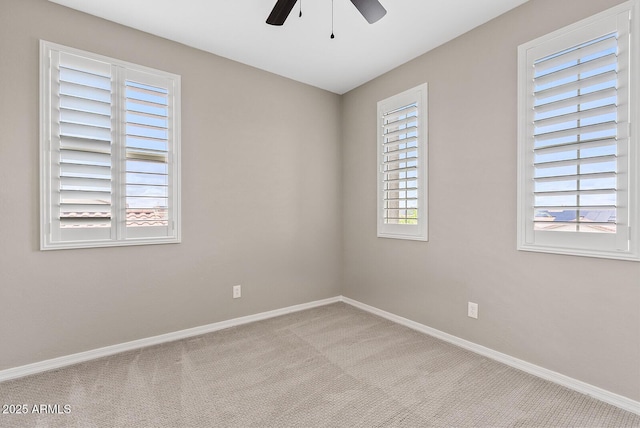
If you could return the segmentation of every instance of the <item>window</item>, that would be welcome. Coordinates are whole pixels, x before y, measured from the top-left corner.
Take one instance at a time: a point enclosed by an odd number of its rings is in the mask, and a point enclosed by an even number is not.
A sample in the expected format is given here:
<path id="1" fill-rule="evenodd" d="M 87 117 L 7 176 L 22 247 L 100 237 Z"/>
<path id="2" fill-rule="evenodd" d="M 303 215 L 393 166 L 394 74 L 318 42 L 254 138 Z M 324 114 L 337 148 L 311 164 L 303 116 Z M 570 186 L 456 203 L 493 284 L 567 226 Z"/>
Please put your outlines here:
<path id="1" fill-rule="evenodd" d="M 379 102 L 377 106 L 378 126 L 378 222 L 378 237 L 427 241 L 427 83 L 417 87 Z"/>
<path id="2" fill-rule="evenodd" d="M 41 41 L 41 249 L 54 249 L 180 242 L 180 209 L 179 200 L 180 76 Z"/>
<path id="3" fill-rule="evenodd" d="M 640 169 L 637 132 L 632 126 L 638 123 L 638 67 L 639 63 L 638 26 L 630 17 L 638 11 L 639 0 L 633 0 L 519 47 L 519 121 L 518 248 L 524 250 L 631 260 L 640 260 L 639 244 L 638 173 Z"/>

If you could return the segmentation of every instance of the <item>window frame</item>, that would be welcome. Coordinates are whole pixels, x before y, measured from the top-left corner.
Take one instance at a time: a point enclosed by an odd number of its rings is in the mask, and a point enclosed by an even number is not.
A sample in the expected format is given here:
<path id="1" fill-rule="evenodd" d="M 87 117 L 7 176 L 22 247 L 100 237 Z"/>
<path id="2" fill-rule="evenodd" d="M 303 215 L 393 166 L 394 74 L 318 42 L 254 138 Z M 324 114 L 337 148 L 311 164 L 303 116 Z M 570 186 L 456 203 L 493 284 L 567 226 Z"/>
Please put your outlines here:
<path id="1" fill-rule="evenodd" d="M 518 161 L 517 250 L 624 260 L 640 261 L 640 212 L 638 204 L 640 189 L 640 151 L 637 126 L 640 121 L 640 67 L 639 38 L 640 29 L 638 16 L 640 0 L 631 0 L 600 13 L 519 46 L 518 51 Z M 530 87 L 532 80 L 532 64 L 546 55 L 552 55 L 596 39 L 595 35 L 626 27 L 628 21 L 629 34 L 623 34 L 623 43 L 628 43 L 628 55 L 622 55 L 618 62 L 623 64 L 628 60 L 627 80 L 618 83 L 618 92 L 628 103 L 622 107 L 628 115 L 628 127 L 620 126 L 622 133 L 620 140 L 626 139 L 626 143 L 618 141 L 617 175 L 618 179 L 616 210 L 622 213 L 622 224 L 618 224 L 616 232 L 609 235 L 583 232 L 534 230 L 533 215 L 533 136 L 531 116 L 533 95 Z"/>
<path id="2" fill-rule="evenodd" d="M 40 157 L 40 250 L 49 250 L 125 246 L 176 243 L 181 243 L 180 137 L 181 133 L 181 79 L 179 75 L 43 40 L 40 40 L 40 67 L 39 71 L 40 87 Z M 80 227 L 75 233 L 66 233 L 67 239 L 61 237 L 60 219 L 56 219 L 54 204 L 60 193 L 55 184 L 59 179 L 59 163 L 54 160 L 55 152 L 60 150 L 60 135 L 54 135 L 56 122 L 60 116 L 55 114 L 52 99 L 57 93 L 53 94 L 52 79 L 52 52 L 77 56 L 93 61 L 99 61 L 111 66 L 111 152 L 111 225 L 106 233 L 96 234 Z M 126 227 L 126 184 L 126 124 L 125 89 L 128 75 L 143 76 L 147 85 L 151 82 L 162 82 L 167 84 L 167 133 L 168 217 L 166 226 Z M 136 231 L 132 229 L 149 229 L 144 231 Z"/>
<path id="3" fill-rule="evenodd" d="M 428 84 L 424 83 L 415 87 L 377 102 L 377 136 L 376 140 L 377 150 L 377 237 L 384 238 L 400 239 L 422 241 L 428 241 Z M 384 224 L 384 209 L 384 128 L 383 119 L 385 114 L 399 108 L 404 107 L 413 103 L 417 104 L 418 117 L 417 144 L 418 151 L 417 162 L 417 180 L 418 184 L 417 197 L 418 212 L 416 225 L 402 224 Z"/>

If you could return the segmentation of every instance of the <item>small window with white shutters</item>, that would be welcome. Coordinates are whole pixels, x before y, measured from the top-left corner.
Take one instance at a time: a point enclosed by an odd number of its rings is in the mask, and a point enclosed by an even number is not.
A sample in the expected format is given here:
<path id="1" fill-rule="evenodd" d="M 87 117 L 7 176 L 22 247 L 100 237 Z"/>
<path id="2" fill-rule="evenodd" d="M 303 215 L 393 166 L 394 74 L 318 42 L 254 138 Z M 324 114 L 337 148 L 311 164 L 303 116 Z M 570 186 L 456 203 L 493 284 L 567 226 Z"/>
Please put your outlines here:
<path id="1" fill-rule="evenodd" d="M 180 242 L 179 170 L 180 76 L 47 42 L 41 40 L 41 249 L 51 249 L 130 245 Z"/>
<path id="2" fill-rule="evenodd" d="M 377 222 L 378 237 L 427 241 L 427 208 L 427 84 L 424 84 L 379 102 L 377 106 L 378 126 L 377 148 L 378 156 L 378 205 Z"/>
<path id="3" fill-rule="evenodd" d="M 518 248 L 524 250 L 609 258 L 639 260 L 638 234 L 638 177 L 639 161 L 637 132 L 633 129 L 638 119 L 638 31 L 631 31 L 631 14 L 637 12 L 638 0 L 633 0 L 519 47 L 519 159 Z"/>

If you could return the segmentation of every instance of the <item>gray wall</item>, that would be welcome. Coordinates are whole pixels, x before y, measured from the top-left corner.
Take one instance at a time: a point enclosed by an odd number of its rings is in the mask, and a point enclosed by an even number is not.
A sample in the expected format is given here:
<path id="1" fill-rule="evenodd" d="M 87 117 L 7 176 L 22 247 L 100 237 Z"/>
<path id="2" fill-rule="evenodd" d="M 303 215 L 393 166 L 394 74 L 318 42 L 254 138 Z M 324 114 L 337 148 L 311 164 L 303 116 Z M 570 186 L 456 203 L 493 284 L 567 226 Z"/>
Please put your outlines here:
<path id="1" fill-rule="evenodd" d="M 0 5 L 0 183 L 0 345 L 0 370 L 82 351 L 339 295 L 341 275 L 341 194 L 340 97 L 336 95 L 41 0 L 1 0 Z M 39 252 L 38 157 L 38 44 L 40 38 L 182 75 L 182 190 L 182 244 Z M 244 297 L 233 301 L 231 286 L 242 283 Z"/>
<path id="2" fill-rule="evenodd" d="M 343 98 L 344 295 L 496 350 L 640 401 L 640 263 L 523 252 L 516 251 L 516 75 L 518 45 L 620 3 L 615 0 L 531 0 L 518 8 L 346 94 Z M 429 217 L 429 243 L 376 238 L 376 101 L 427 81 L 429 85 Z M 466 317 L 467 300 L 479 303 L 479 320 Z"/>

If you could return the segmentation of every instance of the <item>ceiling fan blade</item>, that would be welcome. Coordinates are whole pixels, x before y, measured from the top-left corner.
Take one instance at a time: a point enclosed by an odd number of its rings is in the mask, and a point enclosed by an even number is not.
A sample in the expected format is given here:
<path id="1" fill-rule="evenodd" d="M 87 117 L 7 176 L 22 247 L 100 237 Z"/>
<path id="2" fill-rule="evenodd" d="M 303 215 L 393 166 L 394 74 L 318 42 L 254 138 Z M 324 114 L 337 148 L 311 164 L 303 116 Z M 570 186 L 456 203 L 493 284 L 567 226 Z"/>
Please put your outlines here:
<path id="1" fill-rule="evenodd" d="M 386 15 L 387 11 L 378 0 L 350 0 L 358 10 L 369 23 L 372 24 L 376 22 Z"/>
<path id="2" fill-rule="evenodd" d="M 272 25 L 279 26 L 283 25 L 295 4 L 296 4 L 297 0 L 278 0 L 274 7 L 272 11 L 266 21 L 266 23 Z"/>

